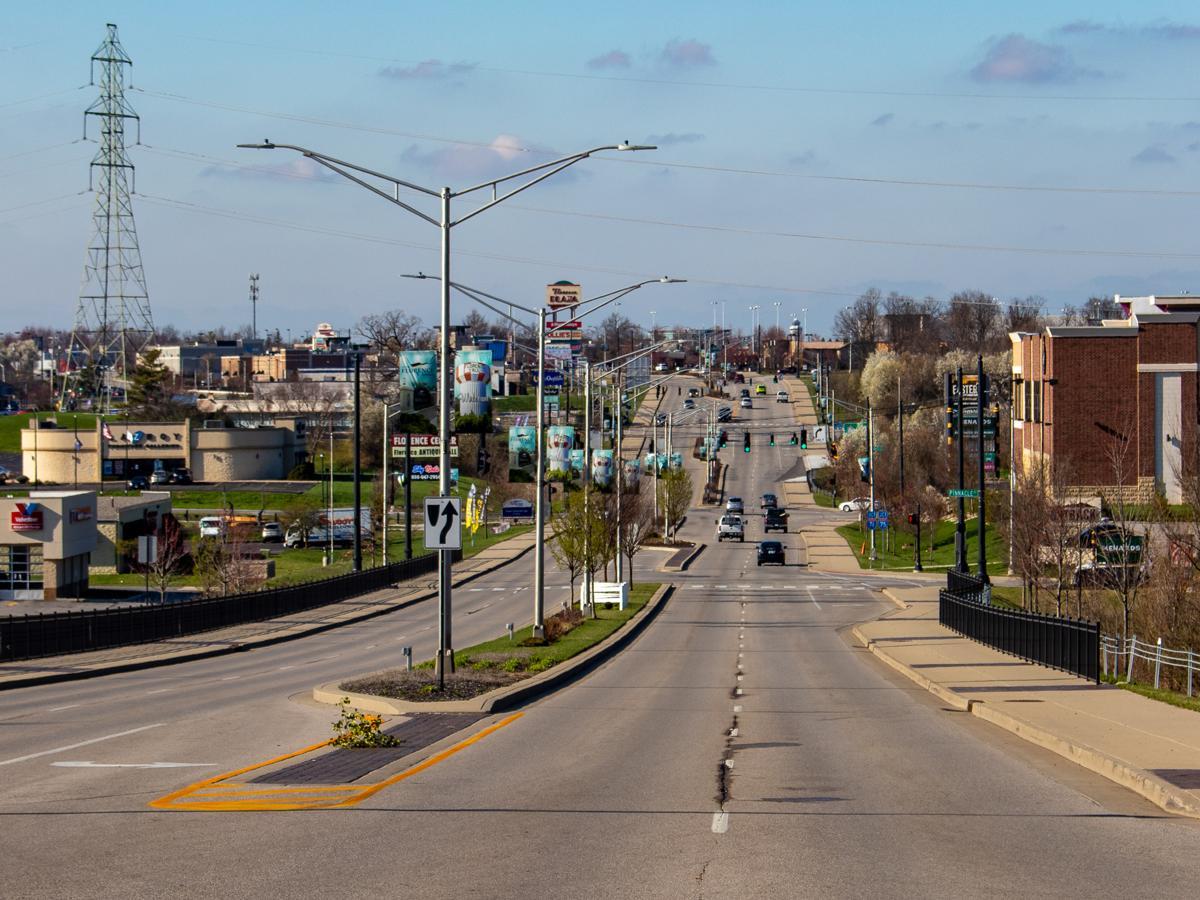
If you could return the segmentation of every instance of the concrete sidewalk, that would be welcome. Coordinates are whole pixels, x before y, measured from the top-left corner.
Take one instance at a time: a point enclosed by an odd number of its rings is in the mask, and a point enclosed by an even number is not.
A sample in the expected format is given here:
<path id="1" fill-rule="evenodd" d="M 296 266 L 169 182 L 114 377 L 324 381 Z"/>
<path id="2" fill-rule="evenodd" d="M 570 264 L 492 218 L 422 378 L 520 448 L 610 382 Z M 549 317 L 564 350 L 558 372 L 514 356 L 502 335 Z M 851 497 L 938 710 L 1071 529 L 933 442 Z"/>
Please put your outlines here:
<path id="1" fill-rule="evenodd" d="M 888 589 L 884 593 L 903 609 L 852 629 L 856 638 L 880 659 L 954 708 L 982 718 L 1133 790 L 1169 812 L 1200 818 L 1200 715 L 1108 685 L 1096 685 L 1080 678 L 1024 662 L 963 637 L 938 624 L 937 588 Z"/>
<path id="2" fill-rule="evenodd" d="M 115 673 L 225 654 L 290 640 L 387 613 L 437 595 L 437 573 L 430 573 L 389 588 L 278 618 L 181 636 L 174 639 L 0 664 L 0 690 Z M 529 532 L 492 545 L 454 566 L 453 584 L 457 586 L 489 573 L 522 556 L 534 546 L 534 534 Z"/>

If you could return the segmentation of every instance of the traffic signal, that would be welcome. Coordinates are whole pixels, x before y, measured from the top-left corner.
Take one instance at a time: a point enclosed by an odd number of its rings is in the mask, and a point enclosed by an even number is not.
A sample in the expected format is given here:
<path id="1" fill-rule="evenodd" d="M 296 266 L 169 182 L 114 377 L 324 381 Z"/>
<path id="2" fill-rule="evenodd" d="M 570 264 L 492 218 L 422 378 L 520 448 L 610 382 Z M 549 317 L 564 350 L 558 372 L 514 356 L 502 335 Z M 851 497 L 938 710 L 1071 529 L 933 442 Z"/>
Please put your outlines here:
<path id="1" fill-rule="evenodd" d="M 749 432 L 744 432 L 744 453 L 751 453 L 751 438 Z"/>
<path id="2" fill-rule="evenodd" d="M 789 445 L 795 446 L 798 442 L 797 434 L 793 432 L 789 440 Z"/>
<path id="3" fill-rule="evenodd" d="M 829 443 L 828 448 L 830 455 L 831 459 L 836 461 L 839 457 L 838 448 L 836 443 Z"/>
<path id="4" fill-rule="evenodd" d="M 907 513 L 907 520 L 908 524 L 913 525 L 917 524 L 917 518 L 915 513 Z"/>
<path id="5" fill-rule="evenodd" d="M 774 435 L 772 432 L 769 436 L 769 442 L 770 446 L 774 447 L 775 445 L 775 440 Z"/>
<path id="6" fill-rule="evenodd" d="M 949 404 L 946 408 L 946 441 L 948 445 L 953 444 L 956 428 L 956 422 L 955 407 Z"/>
<path id="7" fill-rule="evenodd" d="M 724 448 L 727 443 L 727 433 L 725 430 L 721 430 L 719 437 L 719 447 Z"/>
<path id="8" fill-rule="evenodd" d="M 807 429 L 802 428 L 800 434 L 800 443 L 801 449 L 807 449 Z"/>

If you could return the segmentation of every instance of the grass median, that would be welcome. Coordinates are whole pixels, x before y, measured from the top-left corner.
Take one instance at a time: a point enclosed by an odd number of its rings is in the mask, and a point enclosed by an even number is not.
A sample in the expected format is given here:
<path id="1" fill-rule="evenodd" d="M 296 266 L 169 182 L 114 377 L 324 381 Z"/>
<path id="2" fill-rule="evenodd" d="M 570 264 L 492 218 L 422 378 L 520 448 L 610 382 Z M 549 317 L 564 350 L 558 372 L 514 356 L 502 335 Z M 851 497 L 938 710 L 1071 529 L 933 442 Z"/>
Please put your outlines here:
<path id="1" fill-rule="evenodd" d="M 422 662 L 413 671 L 391 670 L 348 681 L 340 685 L 343 690 L 417 702 L 468 699 L 489 691 L 530 677 L 568 660 L 604 641 L 621 628 L 646 605 L 661 585 L 657 583 L 643 583 L 631 587 L 627 609 L 597 607 L 596 618 L 584 617 L 573 622 L 560 616 L 565 631 L 543 642 L 534 641 L 531 626 L 516 631 L 511 639 L 505 635 L 455 652 L 455 673 L 447 676 L 445 690 L 440 692 L 434 682 L 433 660 Z M 547 635 L 559 629 L 547 621 Z"/>
<path id="2" fill-rule="evenodd" d="M 892 529 L 889 543 L 884 540 L 884 531 L 876 532 L 877 560 L 870 561 L 870 537 L 865 525 L 860 522 L 839 526 L 836 530 L 847 542 L 863 569 L 912 570 L 914 559 L 914 536 L 907 531 Z M 921 562 L 924 569 L 936 571 L 949 569 L 955 563 L 955 521 L 948 519 L 937 523 L 934 527 L 931 550 L 928 527 L 923 529 Z M 997 528 L 989 526 L 985 535 L 989 575 L 1002 575 L 1007 573 L 1007 547 Z M 978 538 L 976 520 L 970 517 L 966 520 L 967 540 L 967 559 L 973 570 L 977 559 Z"/>

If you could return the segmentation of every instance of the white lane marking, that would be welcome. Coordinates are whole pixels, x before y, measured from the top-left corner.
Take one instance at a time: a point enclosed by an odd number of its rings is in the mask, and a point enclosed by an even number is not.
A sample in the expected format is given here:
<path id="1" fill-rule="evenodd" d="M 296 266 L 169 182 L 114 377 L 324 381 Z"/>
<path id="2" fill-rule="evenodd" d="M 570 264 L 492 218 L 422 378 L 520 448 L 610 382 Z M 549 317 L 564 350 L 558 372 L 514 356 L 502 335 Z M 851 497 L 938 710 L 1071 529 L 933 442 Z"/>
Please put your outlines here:
<path id="1" fill-rule="evenodd" d="M 729 759 L 724 760 L 724 763 L 727 768 L 734 768 L 734 760 L 731 758 L 727 758 Z"/>
<path id="2" fill-rule="evenodd" d="M 155 769 L 191 767 L 216 767 L 217 764 L 205 764 L 170 762 L 138 763 L 99 763 L 91 761 L 61 761 L 51 763 L 51 767 L 84 768 L 122 768 Z"/>
<path id="3" fill-rule="evenodd" d="M 124 731 L 90 739 L 70 745 L 34 753 L 23 756 L 0 761 L 0 766 L 12 764 L 59 753 L 108 740 L 126 736 L 162 726 L 166 723 L 155 723 Z"/>
<path id="4" fill-rule="evenodd" d="M 60 706 L 52 708 L 47 711 L 53 712 L 66 710 L 76 708 L 81 704 L 70 704 L 68 705 Z"/>
<path id="5" fill-rule="evenodd" d="M 366 645 L 364 649 L 368 650 L 376 648 L 379 645 L 375 644 Z"/>
<path id="6" fill-rule="evenodd" d="M 711 827 L 713 833 L 718 834 L 723 834 L 728 831 L 729 823 L 729 813 L 721 811 L 719 812 L 714 812 Z"/>
<path id="7" fill-rule="evenodd" d="M 737 737 L 739 734 L 739 729 L 735 727 L 730 730 L 729 737 Z"/>
<path id="8" fill-rule="evenodd" d="M 528 586 L 520 586 L 522 587 L 517 587 L 513 589 L 514 593 L 517 592 L 522 592 L 528 590 L 529 590 Z"/>
<path id="9" fill-rule="evenodd" d="M 147 695 L 159 694 L 169 692 L 172 688 L 162 688 L 160 689 L 151 690 L 146 692 Z"/>
<path id="10" fill-rule="evenodd" d="M 476 587 L 478 588 L 471 588 L 465 589 L 469 592 L 481 592 L 485 590 L 484 588 L 480 588 Z"/>
<path id="11" fill-rule="evenodd" d="M 807 590 L 809 598 L 814 605 L 817 609 L 821 609 L 820 605 L 816 599 L 813 593 L 813 588 L 809 587 Z"/>
<path id="12" fill-rule="evenodd" d="M 289 670 L 295 668 L 295 665 L 286 665 L 278 667 L 277 671 L 284 671 Z"/>
<path id="13" fill-rule="evenodd" d="M 742 659 L 744 655 L 744 653 L 740 652 L 738 654 L 738 659 Z"/>
<path id="14" fill-rule="evenodd" d="M 743 708 L 741 705 L 735 705 L 732 710 L 736 713 L 741 712 Z"/>
<path id="15" fill-rule="evenodd" d="M 738 674 L 737 676 L 737 680 L 740 681 L 742 681 L 744 676 L 742 674 Z"/>
<path id="16" fill-rule="evenodd" d="M 736 695 L 740 697 L 743 693 L 743 692 L 742 688 L 736 688 Z"/>
<path id="17" fill-rule="evenodd" d="M 220 678 L 219 681 L 225 682 L 239 679 L 242 676 L 238 675 L 231 675 Z M 318 660 L 314 660 L 311 662 L 315 662 Z"/>

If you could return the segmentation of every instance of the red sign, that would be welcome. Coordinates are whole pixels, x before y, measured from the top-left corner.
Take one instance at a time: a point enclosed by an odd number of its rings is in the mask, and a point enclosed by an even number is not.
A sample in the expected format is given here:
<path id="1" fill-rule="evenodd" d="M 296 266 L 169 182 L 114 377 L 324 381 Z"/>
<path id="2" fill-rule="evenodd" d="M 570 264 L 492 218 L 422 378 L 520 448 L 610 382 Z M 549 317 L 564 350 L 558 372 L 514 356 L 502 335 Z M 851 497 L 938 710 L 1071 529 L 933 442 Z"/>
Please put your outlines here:
<path id="1" fill-rule="evenodd" d="M 11 514 L 11 529 L 15 532 L 29 532 L 43 530 L 44 524 L 43 511 L 34 503 L 17 503 Z"/>

